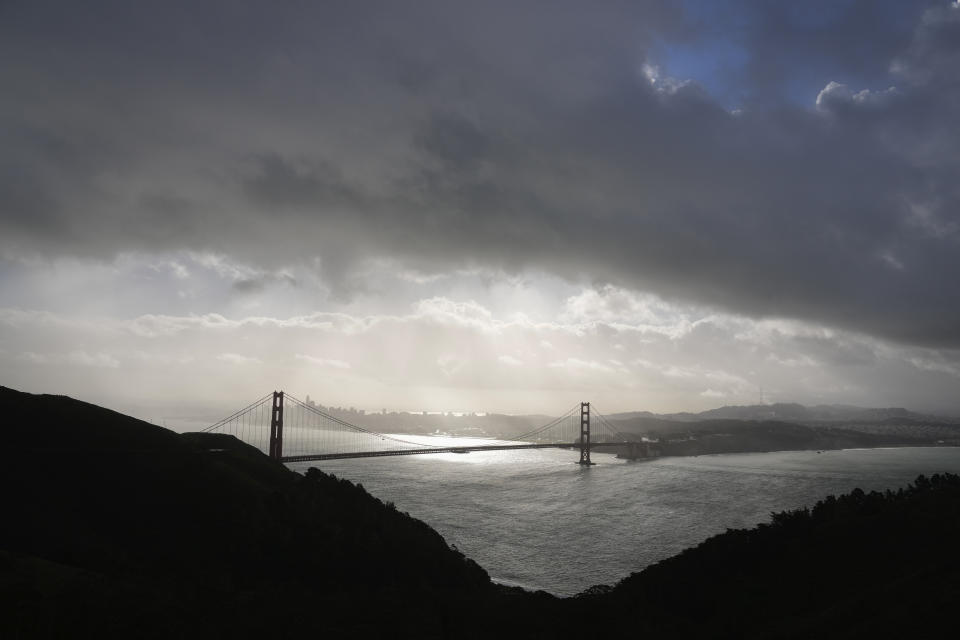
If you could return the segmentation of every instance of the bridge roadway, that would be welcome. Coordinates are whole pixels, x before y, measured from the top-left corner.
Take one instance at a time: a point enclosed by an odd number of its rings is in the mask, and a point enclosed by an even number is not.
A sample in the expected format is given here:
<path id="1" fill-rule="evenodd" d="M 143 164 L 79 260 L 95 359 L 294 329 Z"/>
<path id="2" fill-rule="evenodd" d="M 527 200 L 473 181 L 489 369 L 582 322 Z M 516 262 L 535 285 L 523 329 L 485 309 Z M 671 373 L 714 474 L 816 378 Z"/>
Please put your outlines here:
<path id="1" fill-rule="evenodd" d="M 284 463 L 374 457 L 416 455 L 439 453 L 467 453 L 475 451 L 488 451 L 555 448 L 572 449 L 578 449 L 580 445 L 576 443 L 565 442 L 544 444 L 537 443 L 463 446 L 439 447 L 416 449 L 346 453 L 317 454 L 288 456 L 281 457 L 280 461 Z M 608 447 L 627 446 L 640 443 L 622 442 L 590 442 L 590 449 Z"/>

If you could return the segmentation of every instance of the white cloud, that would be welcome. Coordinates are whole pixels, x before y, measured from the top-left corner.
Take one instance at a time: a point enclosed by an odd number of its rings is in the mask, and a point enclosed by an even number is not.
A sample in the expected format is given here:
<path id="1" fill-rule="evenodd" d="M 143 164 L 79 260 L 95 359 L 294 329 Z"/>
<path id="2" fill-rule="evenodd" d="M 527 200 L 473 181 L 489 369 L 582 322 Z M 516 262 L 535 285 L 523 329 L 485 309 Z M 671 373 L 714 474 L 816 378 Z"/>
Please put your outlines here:
<path id="1" fill-rule="evenodd" d="M 348 369 L 352 367 L 348 362 L 338 359 L 317 357 L 299 353 L 295 355 L 295 359 L 304 361 L 323 367 L 330 367 L 338 369 Z"/>
<path id="2" fill-rule="evenodd" d="M 623 288 L 607 285 L 599 289 L 588 288 L 567 299 L 563 311 L 560 315 L 561 321 L 571 324 L 583 326 L 599 323 L 641 331 L 659 333 L 671 336 L 679 336 L 690 329 L 691 322 L 688 316 L 689 308 L 667 303 L 656 296 L 631 291 Z"/>
<path id="3" fill-rule="evenodd" d="M 908 224 L 921 230 L 932 238 L 945 238 L 960 235 L 960 222 L 951 219 L 951 212 L 943 207 L 942 203 L 934 202 L 910 202 L 907 207 L 908 211 L 906 218 Z"/>
<path id="4" fill-rule="evenodd" d="M 600 362 L 593 360 L 585 360 L 571 357 L 564 360 L 551 362 L 546 366 L 556 369 L 561 369 L 573 373 L 595 372 L 610 373 L 614 372 L 613 368 Z"/>
<path id="5" fill-rule="evenodd" d="M 768 360 L 782 367 L 794 368 L 797 367 L 814 367 L 818 366 L 818 362 L 808 355 L 786 356 L 782 356 L 775 353 L 771 353 L 766 356 Z"/>
<path id="6" fill-rule="evenodd" d="M 170 336 L 194 328 L 206 329 L 231 328 L 238 326 L 237 322 L 228 320 L 220 314 L 213 313 L 200 316 L 193 316 L 183 317 L 149 314 L 141 316 L 131 321 L 128 325 L 129 330 L 136 335 L 147 337 Z"/>
<path id="7" fill-rule="evenodd" d="M 682 80 L 662 74 L 659 66 L 649 63 L 645 63 L 641 65 L 641 74 L 649 84 L 657 93 L 667 95 L 673 95 L 684 88 L 693 86 L 692 80 Z"/>
<path id="8" fill-rule="evenodd" d="M 452 376 L 459 372 L 466 364 L 466 360 L 455 354 L 445 354 L 440 356 L 436 359 L 436 363 L 445 376 Z"/>
<path id="9" fill-rule="evenodd" d="M 429 319 L 440 323 L 453 324 L 475 328 L 484 331 L 496 331 L 500 329 L 502 323 L 495 321 L 490 311 L 481 305 L 472 300 L 461 302 L 454 301 L 443 297 L 436 297 L 422 300 L 416 305 L 415 316 L 422 318 Z"/>
<path id="10" fill-rule="evenodd" d="M 408 270 L 402 270 L 396 273 L 398 279 L 420 285 L 434 283 L 449 278 L 451 274 L 441 273 L 432 273 L 426 274 Z"/>
<path id="11" fill-rule="evenodd" d="M 33 352 L 28 352 L 21 353 L 20 359 L 29 363 L 42 365 L 50 362 L 50 356 Z"/>
<path id="12" fill-rule="evenodd" d="M 880 253 L 880 259 L 889 267 L 897 271 L 904 271 L 905 266 L 899 258 L 890 251 L 884 251 Z"/>
<path id="13" fill-rule="evenodd" d="M 0 308 L 0 373 L 7 385 L 33 390 L 94 391 L 104 388 L 133 397 L 158 395 L 177 405 L 185 398 L 224 397 L 224 408 L 281 387 L 301 397 L 308 393 L 330 404 L 410 410 L 464 408 L 481 411 L 523 411 L 549 413 L 570 398 L 594 400 L 608 412 L 635 409 L 666 411 L 711 408 L 719 398 L 703 391 L 723 393 L 723 404 L 755 403 L 759 388 L 775 390 L 779 399 L 811 403 L 832 402 L 925 408 L 939 397 L 952 397 L 960 365 L 960 354 L 882 344 L 873 339 L 796 321 L 752 319 L 671 304 L 602 287 L 593 293 L 578 292 L 558 313 L 521 317 L 509 306 L 499 313 L 475 300 L 434 297 L 413 305 L 409 314 L 370 314 L 324 311 L 284 317 L 218 314 L 142 315 L 130 320 L 78 316 Z M 348 371 L 350 385 L 325 386 L 323 377 Z M 637 328 L 652 320 L 684 329 L 656 332 Z M 81 365 L 89 370 L 83 377 L 69 371 Z M 596 313 L 579 303 L 597 301 Z"/>
<path id="14" fill-rule="evenodd" d="M 909 359 L 909 362 L 918 369 L 925 371 L 942 373 L 956 377 L 960 377 L 960 363 L 956 362 L 951 363 L 922 357 L 914 357 Z"/>
<path id="15" fill-rule="evenodd" d="M 88 353 L 84 351 L 74 351 L 69 354 L 67 358 L 69 362 L 82 366 L 93 367 L 116 368 L 120 367 L 120 362 L 111 355 L 104 353 Z"/>
<path id="16" fill-rule="evenodd" d="M 232 364 L 242 366 L 258 364 L 263 362 L 258 358 L 246 356 L 234 353 L 222 353 L 217 356 L 218 360 Z"/>
<path id="17" fill-rule="evenodd" d="M 192 253 L 190 256 L 194 262 L 203 267 L 213 271 L 223 278 L 231 280 L 238 281 L 254 279 L 264 274 L 263 270 L 247 266 L 230 260 L 226 256 L 208 253 Z"/>
<path id="18" fill-rule="evenodd" d="M 815 103 L 818 109 L 826 111 L 846 105 L 866 107 L 881 107 L 899 94 L 897 88 L 892 86 L 880 91 L 873 91 L 866 89 L 854 92 L 846 84 L 831 81 L 818 93 Z"/>

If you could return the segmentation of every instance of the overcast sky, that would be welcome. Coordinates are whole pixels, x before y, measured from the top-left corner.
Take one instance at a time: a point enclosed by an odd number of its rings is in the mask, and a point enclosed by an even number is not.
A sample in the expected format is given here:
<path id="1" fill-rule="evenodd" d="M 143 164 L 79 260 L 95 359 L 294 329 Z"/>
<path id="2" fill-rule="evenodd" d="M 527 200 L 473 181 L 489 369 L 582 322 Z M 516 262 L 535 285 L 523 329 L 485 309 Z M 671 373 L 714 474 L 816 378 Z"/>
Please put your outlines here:
<path id="1" fill-rule="evenodd" d="M 0 1 L 0 384 L 30 391 L 64 393 L 156 419 L 216 415 L 279 388 L 329 404 L 378 409 L 560 413 L 579 400 L 591 400 L 602 410 L 676 411 L 761 402 L 846 403 L 960 413 L 960 3 L 949 1 L 570 1 L 74 2 Z"/>

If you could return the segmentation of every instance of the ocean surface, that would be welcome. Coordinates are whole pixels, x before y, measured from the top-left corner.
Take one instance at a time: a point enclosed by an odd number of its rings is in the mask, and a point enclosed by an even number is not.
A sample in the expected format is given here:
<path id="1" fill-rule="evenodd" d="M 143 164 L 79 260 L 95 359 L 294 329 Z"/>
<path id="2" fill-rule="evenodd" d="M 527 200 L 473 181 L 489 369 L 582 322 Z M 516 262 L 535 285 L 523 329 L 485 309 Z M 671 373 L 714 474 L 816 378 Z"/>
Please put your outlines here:
<path id="1" fill-rule="evenodd" d="M 944 447 L 738 454 L 664 458 L 633 462 L 618 460 L 613 455 L 593 452 L 594 467 L 579 467 L 575 451 L 551 449 L 388 457 L 291 464 L 291 468 L 302 472 L 312 466 L 362 484 L 371 494 L 430 524 L 450 543 L 483 566 L 495 581 L 567 597 L 596 584 L 611 584 L 644 567 L 675 554 L 729 528 L 745 528 L 768 520 L 771 512 L 809 506 L 827 495 L 844 493 L 858 487 L 866 491 L 898 488 L 920 475 L 947 471 L 960 474 L 960 448 Z"/>

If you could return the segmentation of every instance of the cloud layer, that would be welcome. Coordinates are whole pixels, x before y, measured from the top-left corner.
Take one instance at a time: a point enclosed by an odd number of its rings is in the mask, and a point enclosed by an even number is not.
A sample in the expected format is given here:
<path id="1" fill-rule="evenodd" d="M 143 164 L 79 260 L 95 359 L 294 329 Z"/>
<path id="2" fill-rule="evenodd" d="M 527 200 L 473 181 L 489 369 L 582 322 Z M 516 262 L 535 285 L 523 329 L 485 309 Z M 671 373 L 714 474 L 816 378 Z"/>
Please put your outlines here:
<path id="1" fill-rule="evenodd" d="M 899 405 L 951 410 L 950 396 L 960 380 L 960 354 L 921 348 L 893 347 L 877 340 L 795 322 L 750 320 L 693 307 L 679 308 L 611 286 L 569 296 L 557 321 L 536 321 L 522 315 L 502 316 L 475 302 L 458 302 L 443 297 L 425 298 L 401 315 L 360 315 L 319 312 L 290 318 L 146 315 L 123 321 L 83 319 L 48 313 L 0 310 L 0 328 L 16 348 L 0 355 L 9 383 L 29 388 L 52 383 L 69 384 L 76 394 L 110 399 L 148 397 L 158 406 L 206 407 L 198 416 L 215 420 L 217 409 L 228 410 L 238 398 L 253 398 L 272 388 L 286 388 L 339 404 L 351 404 L 368 409 L 484 411 L 494 407 L 501 411 L 555 413 L 566 408 L 557 403 L 587 398 L 607 412 L 638 408 L 665 411 L 773 401 Z"/>
<path id="2" fill-rule="evenodd" d="M 10 273 L 67 259 L 106 270 L 133 255 L 140 265 L 155 258 L 184 285 L 160 308 L 123 303 L 119 298 L 149 298 L 161 291 L 134 285 L 120 293 L 88 288 L 78 305 L 130 323 L 141 339 L 160 340 L 172 322 L 241 322 L 242 310 L 208 309 L 189 294 L 196 270 L 216 271 L 240 298 L 301 287 L 306 301 L 267 315 L 286 319 L 311 312 L 316 282 L 328 293 L 322 304 L 346 307 L 376 290 L 384 264 L 440 296 L 416 296 L 435 318 L 467 319 L 482 336 L 498 314 L 455 293 L 464 273 L 491 273 L 502 279 L 543 273 L 589 292 L 565 306 L 557 322 L 612 327 L 653 322 L 657 304 L 674 310 L 690 307 L 741 321 L 788 322 L 916 353 L 917 370 L 950 375 L 960 343 L 960 179 L 960 5 L 954 2 L 817 2 L 779 6 L 764 2 L 563 2 L 455 2 L 195 3 L 7 2 L 0 9 L 0 146 L 0 258 Z M 566 353 L 550 361 L 496 344 L 485 357 L 505 377 L 536 362 L 547 377 L 578 370 L 616 374 L 631 361 Z M 62 365 L 114 368 L 117 357 L 76 342 L 50 357 Z M 364 368 L 351 356 L 305 346 L 289 357 L 359 376 Z M 0 277 L 4 307 L 48 311 L 52 308 L 13 277 Z M 363 327 L 367 317 L 408 314 L 409 299 L 325 323 Z M 271 358 L 224 344 L 213 357 L 223 365 L 269 364 Z M 809 353 L 775 352 L 785 368 L 819 360 L 822 344 L 810 336 L 799 340 Z M 437 352 L 440 375 L 467 376 L 472 359 Z M 731 392 L 730 379 L 716 379 L 695 392 L 716 400 Z M 563 342 L 549 332 L 526 336 L 536 344 Z"/>

